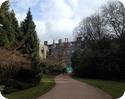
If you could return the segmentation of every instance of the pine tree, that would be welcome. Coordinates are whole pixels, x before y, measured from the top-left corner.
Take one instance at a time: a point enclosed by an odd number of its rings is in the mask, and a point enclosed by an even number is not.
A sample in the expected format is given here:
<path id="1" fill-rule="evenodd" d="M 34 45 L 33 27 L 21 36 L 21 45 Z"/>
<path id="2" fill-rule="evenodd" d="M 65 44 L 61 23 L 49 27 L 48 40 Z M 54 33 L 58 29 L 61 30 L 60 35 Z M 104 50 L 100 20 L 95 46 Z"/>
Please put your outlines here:
<path id="1" fill-rule="evenodd" d="M 8 31 L 9 29 L 8 30 L 9 26 L 9 22 L 8 18 L 9 14 L 9 1 L 4 1 L 6 2 L 2 3 L 0 10 L 0 22 L 1 26 L 0 29 L 1 27 L 0 31 L 1 29 L 0 33 L 0 37 L 2 38 L 0 38 L 1 42 L 1 45 L 4 46 L 8 47 L 9 45 Z"/>
<path id="2" fill-rule="evenodd" d="M 11 12 L 9 10 L 10 5 L 9 7 L 9 1 L 8 0 L 3 3 L 2 4 L 0 10 L 0 24 L 3 26 L 0 27 L 1 29 L 0 28 L 1 32 L 0 30 L 1 34 L 0 32 L 2 44 L 0 44 L 7 48 L 13 48 L 15 41 L 15 34 L 14 29 L 12 23 L 13 25 L 12 21 Z"/>
<path id="3" fill-rule="evenodd" d="M 32 55 L 32 68 L 37 74 L 39 71 L 39 66 L 38 68 L 39 62 L 39 52 L 38 54 L 39 50 L 38 52 L 39 48 L 39 42 L 36 31 L 35 32 L 35 27 L 36 27 L 32 17 L 31 10 L 29 9 L 26 17 L 22 23 L 21 21 L 21 28 L 20 26 L 22 41 L 24 42 L 23 47 L 24 52 L 30 55 Z"/>
<path id="4" fill-rule="evenodd" d="M 15 35 L 16 40 L 20 40 L 20 33 L 18 21 L 15 16 L 15 13 L 13 9 L 10 13 L 11 21 L 11 25 L 13 29 L 13 31 Z"/>
<path id="5" fill-rule="evenodd" d="M 39 43 L 38 42 L 38 38 L 36 33 L 35 28 L 36 27 L 34 22 L 33 21 L 32 15 L 30 9 L 29 10 L 26 17 L 22 23 L 21 21 L 21 30 L 22 36 L 21 34 L 22 38 L 23 42 L 24 40 L 25 51 L 26 53 L 31 54 L 35 53 L 37 51 Z"/>
<path id="6" fill-rule="evenodd" d="M 9 12 L 9 6 L 10 8 L 9 4 L 9 0 L 6 0 L 6 1 L 2 3 L 1 8 L 2 11 Z"/>

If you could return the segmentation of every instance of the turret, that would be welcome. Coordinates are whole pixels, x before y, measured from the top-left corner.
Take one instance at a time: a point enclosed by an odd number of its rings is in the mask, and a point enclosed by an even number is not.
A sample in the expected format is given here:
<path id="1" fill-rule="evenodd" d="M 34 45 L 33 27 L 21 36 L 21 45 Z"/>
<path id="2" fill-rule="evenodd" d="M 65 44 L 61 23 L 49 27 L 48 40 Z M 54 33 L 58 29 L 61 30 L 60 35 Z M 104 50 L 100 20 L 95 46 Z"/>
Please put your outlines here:
<path id="1" fill-rule="evenodd" d="M 48 45 L 48 41 L 44 41 L 44 45 L 48 46 L 46 45 Z"/>
<path id="2" fill-rule="evenodd" d="M 58 42 L 60 44 L 62 44 L 62 39 L 59 39 Z"/>

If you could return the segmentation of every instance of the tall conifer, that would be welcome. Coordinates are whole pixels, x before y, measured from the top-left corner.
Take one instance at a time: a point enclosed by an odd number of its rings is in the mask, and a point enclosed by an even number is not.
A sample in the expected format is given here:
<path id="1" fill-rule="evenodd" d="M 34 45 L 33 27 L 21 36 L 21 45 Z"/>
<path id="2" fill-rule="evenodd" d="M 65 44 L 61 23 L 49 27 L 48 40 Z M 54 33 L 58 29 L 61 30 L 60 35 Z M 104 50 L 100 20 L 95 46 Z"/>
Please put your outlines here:
<path id="1" fill-rule="evenodd" d="M 38 44 L 38 39 L 35 28 L 36 27 L 34 21 L 33 23 L 32 13 L 31 15 L 31 10 L 29 9 L 26 17 L 22 23 L 21 21 L 21 26 L 22 40 L 24 41 L 25 51 L 26 53 L 31 54 L 33 54 L 36 50 L 37 52 Z"/>

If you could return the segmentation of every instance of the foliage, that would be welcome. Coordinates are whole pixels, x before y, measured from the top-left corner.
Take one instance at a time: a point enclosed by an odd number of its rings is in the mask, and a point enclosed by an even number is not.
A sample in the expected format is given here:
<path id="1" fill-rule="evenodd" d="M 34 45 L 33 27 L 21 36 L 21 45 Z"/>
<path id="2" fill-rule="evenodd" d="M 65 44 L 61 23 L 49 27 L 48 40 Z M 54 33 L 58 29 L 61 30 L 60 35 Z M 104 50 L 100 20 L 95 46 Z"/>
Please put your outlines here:
<path id="1" fill-rule="evenodd" d="M 45 63 L 41 63 L 40 66 L 43 73 L 48 74 L 52 74 L 56 75 L 62 73 L 64 72 L 62 71 L 66 68 L 61 65 L 57 65 L 59 64 L 52 65 Z"/>
<path id="2" fill-rule="evenodd" d="M 18 35 L 19 31 L 18 23 L 13 10 L 11 11 L 10 12 L 9 5 L 9 1 L 6 1 L 1 5 L 0 10 L 0 25 L 1 23 L 0 30 L 0 39 L 1 43 L 0 46 L 3 46 L 9 49 L 11 49 L 15 47 L 16 42 L 17 38 L 17 33 Z"/>
<path id="3" fill-rule="evenodd" d="M 20 91 L 15 92 L 8 95 L 7 94 L 7 98 L 12 99 L 34 99 L 41 95 L 42 95 L 47 92 L 54 87 L 55 83 L 54 81 L 54 77 L 49 75 L 44 75 L 42 81 L 41 80 L 40 84 L 38 84 L 34 87 Z"/>
<path id="4" fill-rule="evenodd" d="M 7 81 L 6 81 L 4 89 L 2 92 L 4 94 L 9 94 L 13 92 L 20 91 L 18 90 L 22 90 L 35 86 L 31 83 L 22 82 L 14 80 L 9 80 Z"/>
<path id="5" fill-rule="evenodd" d="M 4 48 L 2 49 L 8 50 L 8 52 L 13 52 L 9 54 L 14 56 L 12 57 L 18 56 L 23 57 L 22 60 L 20 59 L 19 63 L 16 61 L 12 62 L 6 61 L 9 63 L 5 63 L 5 66 L 1 64 L 0 65 L 0 81 L 5 81 L 9 83 L 9 85 L 5 83 L 5 93 L 8 93 L 16 90 L 21 88 L 17 88 L 19 87 L 23 88 L 21 89 L 27 88 L 27 83 L 29 83 L 29 85 L 33 85 L 40 82 L 42 75 L 39 65 L 40 61 L 39 56 L 39 42 L 35 28 L 36 27 L 34 22 L 32 16 L 31 10 L 29 8 L 26 18 L 21 23 L 19 26 L 18 21 L 15 16 L 16 16 L 14 10 L 10 10 L 9 0 L 6 1 L 1 4 L 0 9 L 0 48 Z M 25 63 L 29 64 L 27 65 L 32 65 L 30 69 L 32 70 L 29 70 L 23 68 L 19 68 L 22 66 L 17 67 L 16 65 L 26 65 Z M 13 79 L 13 81 L 10 81 L 10 79 Z M 26 61 L 28 62 L 23 62 Z M 19 53 L 16 53 L 17 52 Z M 14 53 L 16 54 L 13 54 Z"/>
<path id="6" fill-rule="evenodd" d="M 22 82 L 33 83 L 35 84 L 36 83 L 40 82 L 41 76 L 40 78 L 38 77 L 37 76 L 34 71 L 33 71 L 26 69 L 23 68 L 21 69 L 16 73 L 15 72 L 14 79 Z"/>
<path id="7" fill-rule="evenodd" d="M 11 66 L 3 65 L 5 66 L 0 66 L 0 82 L 5 81 L 6 81 L 12 77 L 13 77 L 16 72 L 17 72 L 19 68 L 16 68 L 16 67 L 12 65 Z"/>
<path id="8" fill-rule="evenodd" d="M 125 56 L 125 51 L 124 53 L 125 47 L 124 48 L 125 42 L 125 34 L 124 36 L 125 31 L 125 27 L 123 19 L 124 19 L 125 9 L 122 3 L 118 1 L 113 2 L 109 3 L 102 8 L 102 12 L 99 13 L 101 14 L 95 14 L 89 17 L 88 17 L 81 22 L 79 26 L 75 29 L 74 33 L 76 33 L 76 37 L 82 37 L 82 49 L 75 51 L 72 56 L 72 65 L 74 69 L 74 74 L 78 76 L 84 77 L 95 78 L 119 80 L 124 80 L 125 78 L 125 60 L 124 62 Z"/>
<path id="9" fill-rule="evenodd" d="M 39 83 L 41 79 L 41 75 L 37 76 L 34 71 L 33 71 L 26 69 L 23 68 L 21 69 L 14 74 L 13 79 L 6 80 L 4 83 L 4 87 L 5 85 L 3 92 L 4 94 L 8 94 L 13 92 L 26 89 L 34 86 L 38 84 L 39 84 Z"/>
<path id="10" fill-rule="evenodd" d="M 40 61 L 39 54 L 39 42 L 35 29 L 35 23 L 33 22 L 32 13 L 31 15 L 31 11 L 30 8 L 25 19 L 23 19 L 25 20 L 21 22 L 20 31 L 21 29 L 21 40 L 23 43 L 21 47 L 23 51 L 23 53 L 27 53 L 27 54 L 31 55 L 32 59 L 31 62 L 32 60 L 32 71 L 33 69 L 37 76 L 40 72 L 41 72 L 39 66 Z"/>
<path id="11" fill-rule="evenodd" d="M 30 54 L 32 54 L 36 52 L 37 50 L 38 52 L 39 42 L 38 44 L 38 39 L 35 29 L 35 25 L 33 21 L 30 9 L 29 10 L 26 17 L 22 23 L 21 21 L 21 28 L 20 26 L 21 31 L 22 35 L 21 33 L 22 39 L 24 41 L 24 45 L 22 45 L 26 47 L 25 48 L 24 52 Z"/>

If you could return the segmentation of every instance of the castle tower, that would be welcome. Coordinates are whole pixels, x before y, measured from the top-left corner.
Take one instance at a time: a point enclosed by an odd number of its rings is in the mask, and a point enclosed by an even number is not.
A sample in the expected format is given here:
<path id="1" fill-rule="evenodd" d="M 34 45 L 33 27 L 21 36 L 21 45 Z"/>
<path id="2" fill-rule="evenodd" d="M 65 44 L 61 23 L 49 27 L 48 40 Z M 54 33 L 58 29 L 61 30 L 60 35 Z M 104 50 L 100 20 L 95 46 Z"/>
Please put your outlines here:
<path id="1" fill-rule="evenodd" d="M 48 41 L 44 41 L 44 45 L 48 46 L 46 45 L 48 45 Z"/>

